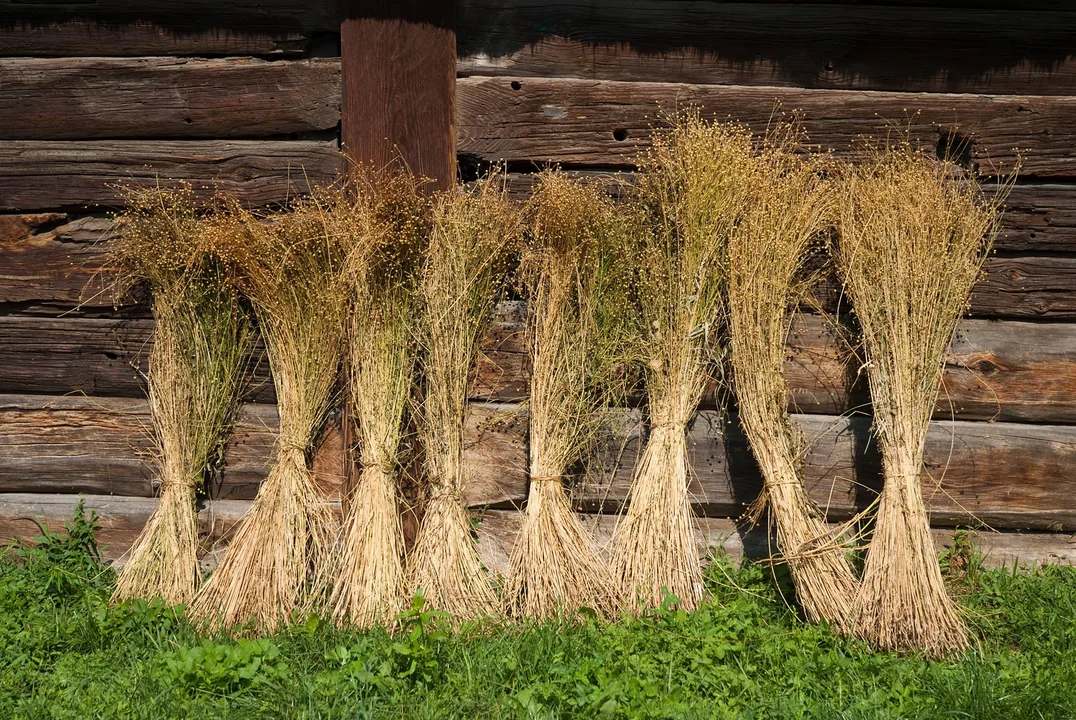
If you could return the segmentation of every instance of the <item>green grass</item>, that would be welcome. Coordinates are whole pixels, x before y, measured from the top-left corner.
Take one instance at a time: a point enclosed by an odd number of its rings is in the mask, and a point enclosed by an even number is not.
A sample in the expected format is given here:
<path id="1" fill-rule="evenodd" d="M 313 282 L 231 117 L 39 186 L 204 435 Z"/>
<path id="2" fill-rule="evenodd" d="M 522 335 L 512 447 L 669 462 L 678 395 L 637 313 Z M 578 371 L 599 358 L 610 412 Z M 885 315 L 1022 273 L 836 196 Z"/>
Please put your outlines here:
<path id="1" fill-rule="evenodd" d="M 456 634 L 439 631 L 439 620 L 416 607 L 402 618 L 402 632 L 341 632 L 310 615 L 282 634 L 253 641 L 198 637 L 176 609 L 138 602 L 114 610 L 107 605 L 113 574 L 98 562 L 88 522 L 77 519 L 69 524 L 70 536 L 50 535 L 36 549 L 13 548 L 0 564 L 0 718 L 468 718 L 537 717 L 776 718 L 1076 718 L 1076 570 L 1048 567 L 1029 572 L 982 571 L 966 554 L 949 564 L 952 583 L 983 637 L 980 649 L 959 660 L 938 662 L 871 652 L 797 620 L 768 570 L 756 565 L 737 569 L 719 559 L 708 575 L 713 601 L 691 614 L 668 609 L 609 625 L 591 621 L 571 627 L 557 625 L 465 627 Z"/>

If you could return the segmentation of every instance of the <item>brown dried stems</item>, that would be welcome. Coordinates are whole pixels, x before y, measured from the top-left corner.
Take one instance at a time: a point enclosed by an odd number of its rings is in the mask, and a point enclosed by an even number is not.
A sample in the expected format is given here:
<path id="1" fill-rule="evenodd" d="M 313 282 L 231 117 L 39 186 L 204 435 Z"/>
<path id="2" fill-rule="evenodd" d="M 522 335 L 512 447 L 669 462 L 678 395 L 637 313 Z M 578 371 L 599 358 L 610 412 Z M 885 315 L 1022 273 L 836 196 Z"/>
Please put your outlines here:
<path id="1" fill-rule="evenodd" d="M 399 509 L 398 475 L 400 446 L 415 370 L 414 333 L 418 313 L 416 291 L 419 256 L 429 228 L 428 202 L 419 194 L 419 179 L 395 170 L 376 171 L 362 166 L 353 168 L 351 182 L 343 189 L 348 199 L 340 203 L 330 221 L 334 233 L 349 238 L 348 278 L 353 298 L 349 337 L 349 384 L 353 420 L 357 424 L 360 474 L 352 491 L 342 542 L 333 565 L 331 607 L 335 621 L 361 626 L 392 623 L 405 601 L 404 541 Z"/>
<path id="2" fill-rule="evenodd" d="M 672 130 L 656 134 L 650 154 L 644 160 L 637 199 L 649 226 L 642 239 L 637 282 L 643 323 L 650 434 L 634 479 L 628 509 L 617 525 L 612 565 L 625 603 L 661 604 L 666 590 L 679 599 L 680 607 L 695 609 L 703 595 L 702 574 L 693 529 L 693 517 L 690 504 L 686 430 L 700 400 L 708 377 L 707 342 L 715 331 L 720 298 L 727 277 L 727 240 L 745 206 L 752 159 L 751 135 L 740 126 L 703 122 L 696 114 L 677 117 Z"/>
<path id="3" fill-rule="evenodd" d="M 428 607 L 464 619 L 494 614 L 498 608 L 497 599 L 477 552 L 462 495 L 468 478 L 463 456 L 463 432 L 467 409 L 468 385 L 480 342 L 505 287 L 507 263 L 520 235 L 518 214 L 505 197 L 502 177 L 495 175 L 480 182 L 471 193 L 458 188 L 441 195 L 435 203 L 430 241 L 420 288 L 423 310 L 420 337 L 423 351 L 425 396 L 420 409 L 419 435 L 424 450 L 427 476 L 425 512 L 408 563 L 408 589 L 422 592 Z"/>
<path id="4" fill-rule="evenodd" d="M 844 549 L 827 527 L 824 517 L 803 486 L 798 472 L 806 449 L 801 429 L 791 421 L 787 411 L 788 389 L 784 378 L 785 340 L 795 305 L 805 288 L 801 275 L 809 250 L 827 227 L 833 187 L 823 179 L 819 164 L 795 156 L 796 128 L 784 125 L 772 133 L 758 160 L 758 167 L 752 179 L 750 206 L 729 241 L 729 277 L 726 310 L 729 338 L 729 356 L 738 402 L 739 418 L 764 478 L 764 491 L 756 506 L 759 510 L 767 506 L 776 520 L 778 544 L 791 573 L 802 608 L 811 621 L 825 621 L 844 633 L 853 626 L 852 606 L 859 585 Z"/>
<path id="5" fill-rule="evenodd" d="M 624 345 L 622 319 L 627 307 L 630 256 L 628 229 L 610 200 L 600 189 L 570 179 L 559 173 L 544 173 L 528 207 L 533 241 L 523 258 L 523 282 L 528 301 L 528 345 L 531 357 L 529 414 L 530 484 L 525 516 L 511 556 L 505 594 L 508 615 L 553 618 L 586 606 L 608 616 L 617 608 L 611 574 L 592 537 L 571 507 L 562 482 L 573 464 L 583 459 L 594 440 Z"/>
<path id="6" fill-rule="evenodd" d="M 128 210 L 117 220 L 122 229 L 116 256 L 125 282 L 148 281 L 151 290 L 156 323 L 147 379 L 150 407 L 156 443 L 161 498 L 129 553 L 111 600 L 117 602 L 130 598 L 161 598 L 170 604 L 190 603 L 199 583 L 195 496 L 206 472 L 218 459 L 245 377 L 245 356 L 252 338 L 246 318 L 239 306 L 237 295 L 216 258 L 206 251 L 203 220 L 199 218 L 189 187 L 175 191 L 145 190 L 127 195 Z"/>
<path id="7" fill-rule="evenodd" d="M 933 656 L 967 647 L 969 640 L 965 625 L 947 592 L 932 542 L 920 482 L 926 431 L 937 401 L 942 368 L 958 321 L 964 311 L 998 227 L 1000 199 L 985 200 L 977 182 L 950 163 L 930 160 L 906 144 L 873 150 L 858 168 L 847 171 L 839 206 L 840 238 L 833 255 L 860 325 L 875 416 L 874 424 L 883 457 L 885 481 L 866 562 L 862 586 L 855 605 L 855 633 L 883 650 L 919 650 Z"/>
<path id="8" fill-rule="evenodd" d="M 275 460 L 252 505 L 238 527 L 218 567 L 196 597 L 190 615 L 203 626 L 228 629 L 249 621 L 260 630 L 273 631 L 286 622 L 306 597 L 313 568 L 324 567 L 333 546 L 335 517 L 318 493 L 307 459 L 330 408 L 346 335 L 346 321 L 349 295 L 344 270 L 345 249 L 340 239 L 326 229 L 326 215 L 333 210 L 320 200 L 306 200 L 266 221 L 234 204 L 216 229 L 218 252 L 238 267 L 238 283 L 254 305 L 273 374 L 280 420 Z"/>

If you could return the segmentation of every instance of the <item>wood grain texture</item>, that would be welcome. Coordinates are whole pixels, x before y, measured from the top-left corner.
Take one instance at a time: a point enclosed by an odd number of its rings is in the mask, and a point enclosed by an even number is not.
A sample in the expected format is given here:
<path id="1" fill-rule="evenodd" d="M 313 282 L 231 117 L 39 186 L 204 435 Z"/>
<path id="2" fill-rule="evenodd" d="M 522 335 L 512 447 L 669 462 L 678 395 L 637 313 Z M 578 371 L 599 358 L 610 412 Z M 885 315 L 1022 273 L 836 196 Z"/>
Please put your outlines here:
<path id="1" fill-rule="evenodd" d="M 1076 423 L 1076 324 L 967 320 L 962 322 L 946 367 L 936 417 L 942 419 L 991 420 L 1052 423 Z M 0 393 L 73 394 L 142 398 L 145 394 L 140 374 L 146 372 L 154 322 L 144 319 L 58 318 L 13 315 L 0 317 L 0 366 L 7 369 L 0 377 Z M 865 380 L 855 374 L 859 364 L 829 321 L 817 315 L 800 315 L 794 323 L 787 344 L 786 376 L 790 389 L 789 406 L 792 411 L 820 414 L 843 414 L 870 403 Z M 502 303 L 498 320 L 482 342 L 483 352 L 471 390 L 472 399 L 514 403 L 526 399 L 528 391 L 525 348 L 522 342 L 522 303 Z M 272 403 L 275 397 L 263 353 L 257 351 L 258 364 L 245 396 L 251 402 Z M 711 387 L 703 407 L 715 406 L 716 388 Z"/>
<path id="2" fill-rule="evenodd" d="M 124 58 L 0 59 L 0 139 L 217 138 L 254 137 L 335 129 L 340 119 L 340 64 L 338 58 L 271 62 L 254 58 L 186 59 L 171 57 Z"/>
<path id="3" fill-rule="evenodd" d="M 202 193 L 217 188 L 253 205 L 276 203 L 308 190 L 311 185 L 332 181 L 341 167 L 340 157 L 334 141 L 206 140 L 176 141 L 120 140 L 72 141 L 0 141 L 0 210 L 34 210 L 117 205 L 120 199 L 116 186 L 172 185 L 186 180 Z"/>
<path id="4" fill-rule="evenodd" d="M 1076 528 L 1073 467 L 1076 456 L 1076 427 L 957 421 L 933 423 L 928 438 L 924 486 L 933 522 L 941 527 L 982 523 L 995 528 L 1060 530 Z M 148 497 L 153 495 L 146 403 L 135 399 L 0 395 L 0 489 L 4 492 L 84 492 Z M 795 415 L 811 445 L 802 470 L 805 483 L 833 521 L 846 519 L 869 506 L 880 483 L 879 466 L 867 419 L 811 415 Z M 523 504 L 526 496 L 526 418 L 519 405 L 472 405 L 466 433 L 466 460 L 473 472 L 465 497 L 468 505 L 506 507 Z M 702 411 L 689 432 L 690 458 L 696 477 L 691 490 L 697 512 L 708 517 L 736 517 L 757 497 L 761 482 L 745 441 L 733 421 L 724 422 L 714 411 Z M 637 410 L 617 413 L 597 451 L 588 475 L 572 493 L 579 508 L 591 511 L 616 512 L 628 499 L 632 468 L 640 451 L 641 422 Z M 226 449 L 224 473 L 210 484 L 214 499 L 248 499 L 254 496 L 274 444 L 275 406 L 246 405 Z M 315 465 L 328 498 L 337 497 L 344 476 L 337 424 L 328 429 Z"/>
<path id="5" fill-rule="evenodd" d="M 150 415 L 145 401 L 133 398 L 100 398 L 76 396 L 0 395 L 0 492 L 80 492 L 145 497 L 153 497 L 153 444 Z M 465 459 L 473 470 L 465 496 L 470 505 L 510 504 L 518 488 L 526 484 L 525 466 L 513 458 L 514 449 L 523 447 L 525 426 L 512 420 L 519 412 L 516 406 L 475 404 L 467 420 Z M 208 481 L 207 492 L 212 499 L 252 499 L 271 459 L 279 423 L 275 404 L 243 404 L 225 448 L 223 472 Z M 339 416 L 333 416 L 318 441 L 313 466 L 324 496 L 338 500 L 344 478 Z"/>
<path id="6" fill-rule="evenodd" d="M 190 27 L 185 29 L 165 27 L 150 21 L 141 20 L 124 23 L 104 23 L 91 20 L 73 19 L 41 20 L 30 22 L 7 20 L 6 16 L 0 19 L 0 56 L 28 57 L 141 56 L 201 56 L 253 55 L 270 57 L 301 55 L 311 44 L 312 32 L 287 27 L 239 30 L 224 30 Z M 0 4 L 0 13 L 11 7 L 6 4 Z"/>
<path id="7" fill-rule="evenodd" d="M 1071 41 L 1076 15 L 999 4 L 992 9 L 980 6 L 925 9 L 877 4 L 792 3 L 788 4 L 707 2 L 698 0 L 616 0 L 601 3 L 573 0 L 552 4 L 538 0 L 459 0 L 460 71 L 465 74 L 529 77 L 576 77 L 610 80 L 788 86 L 809 88 L 1066 95 L 1076 93 L 1076 62 Z"/>
<path id="8" fill-rule="evenodd" d="M 343 0 L 340 31 L 343 74 L 343 116 L 341 127 L 343 148 L 358 161 L 380 167 L 399 161 L 420 176 L 432 179 L 432 187 L 443 189 L 455 182 L 455 75 L 456 69 L 455 0 Z"/>
<path id="9" fill-rule="evenodd" d="M 662 115 L 682 107 L 699 106 L 707 117 L 738 119 L 760 132 L 770 122 L 776 106 L 785 112 L 801 111 L 811 143 L 846 156 L 862 136 L 884 137 L 894 126 L 907 128 L 912 137 L 930 148 L 947 143 L 954 132 L 968 139 L 973 161 L 988 173 L 1010 173 L 1018 153 L 1023 159 L 1023 177 L 1070 177 L 1076 174 L 1076 97 L 875 92 L 535 78 L 460 78 L 457 90 L 458 151 L 483 159 L 516 162 L 554 162 L 577 165 L 630 166 L 647 143 L 650 128 L 661 124 Z"/>
<path id="10" fill-rule="evenodd" d="M 55 532 L 63 532 L 64 523 L 71 519 L 80 499 L 86 511 L 96 513 L 101 528 L 97 535 L 104 559 L 123 565 L 123 555 L 133 543 L 156 504 L 156 499 L 99 495 L 4 493 L 0 496 L 0 544 L 15 540 L 30 541 L 41 533 L 38 524 Z M 1076 541 L 1071 534 L 1051 533 L 977 532 L 970 537 L 978 550 L 983 553 L 985 567 L 1031 568 L 1044 563 L 1069 565 L 1076 562 Z M 770 557 L 775 546 L 763 529 L 745 530 L 729 519 L 698 518 L 694 536 L 704 559 L 721 550 L 735 561 L 747 558 L 758 560 Z M 493 573 L 505 573 L 522 514 L 512 510 L 487 510 L 476 515 L 479 550 L 485 564 Z M 211 570 L 232 529 L 250 506 L 250 501 L 220 500 L 206 502 L 198 511 L 200 554 L 204 570 Z M 583 515 L 584 524 L 595 536 L 601 547 L 607 549 L 616 517 Z M 936 527 L 932 532 L 937 550 L 942 551 L 952 546 L 954 531 Z"/>

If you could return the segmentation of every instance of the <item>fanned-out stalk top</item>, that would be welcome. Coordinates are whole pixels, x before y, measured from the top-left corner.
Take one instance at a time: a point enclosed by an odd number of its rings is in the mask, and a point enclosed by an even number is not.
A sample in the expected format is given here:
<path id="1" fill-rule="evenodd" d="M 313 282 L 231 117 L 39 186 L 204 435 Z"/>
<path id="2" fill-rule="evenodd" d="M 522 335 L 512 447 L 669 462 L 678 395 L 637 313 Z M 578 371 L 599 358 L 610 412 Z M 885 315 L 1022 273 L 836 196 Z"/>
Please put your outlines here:
<path id="1" fill-rule="evenodd" d="M 495 174 L 479 182 L 473 190 L 457 188 L 440 195 L 435 201 L 429 245 L 419 289 L 423 313 L 419 334 L 423 357 L 423 397 L 419 411 L 419 434 L 426 465 L 425 508 L 417 537 L 408 559 L 408 591 L 423 593 L 427 606 L 462 619 L 497 614 L 498 600 L 480 560 L 463 498 L 468 476 L 463 457 L 463 434 L 467 411 L 468 386 L 483 335 L 487 331 L 495 307 L 507 286 L 509 265 L 518 245 L 521 231 L 518 213 L 506 199 L 503 176 Z"/>
<path id="2" fill-rule="evenodd" d="M 544 172 L 531 199 L 528 214 L 532 240 L 523 257 L 523 288 L 528 301 L 527 343 L 531 360 L 529 405 L 530 485 L 524 519 L 511 556 L 505 596 L 508 615 L 549 618 L 587 607 L 609 616 L 618 607 L 612 577 L 591 536 L 571 507 L 563 483 L 572 466 L 584 458 L 594 441 L 608 400 L 616 393 L 631 335 L 630 276 L 632 267 L 631 226 L 600 188 L 573 180 L 558 172 Z"/>
<path id="3" fill-rule="evenodd" d="M 331 609 L 336 622 L 364 626 L 392 623 L 405 598 L 403 531 L 399 511 L 398 477 L 401 445 L 416 362 L 415 332 L 419 314 L 417 285 L 423 248 L 429 232 L 429 202 L 420 192 L 421 180 L 401 170 L 355 166 L 343 191 L 345 197 L 330 220 L 332 233 L 348 238 L 347 274 L 353 302 L 349 331 L 348 378 L 352 418 L 357 427 L 359 475 L 350 491 L 349 509 L 332 573 Z"/>
<path id="4" fill-rule="evenodd" d="M 716 337 L 720 300 L 727 278 L 727 246 L 730 235 L 746 206 L 753 159 L 752 135 L 740 125 L 704 122 L 696 113 L 675 117 L 672 129 L 655 134 L 651 150 L 643 160 L 636 201 L 646 222 L 637 268 L 637 292 L 641 311 L 650 431 L 632 486 L 629 507 L 615 529 L 613 567 L 624 603 L 660 606 L 666 591 L 678 598 L 681 608 L 696 608 L 703 595 L 702 575 L 690 503 L 686 429 L 697 408 L 709 376 L 707 344 Z"/>
<path id="5" fill-rule="evenodd" d="M 318 493 L 308 461 L 319 431 L 330 410 L 344 348 L 350 295 L 345 272 L 346 248 L 341 238 L 328 231 L 326 217 L 335 211 L 330 197 L 304 200 L 289 210 L 264 219 L 233 203 L 214 228 L 216 250 L 237 268 L 237 282 L 254 306 L 273 375 L 280 423 L 274 461 L 249 511 L 244 515 L 217 569 L 197 595 L 190 615 L 203 626 L 228 629 L 249 622 L 258 630 L 275 631 L 308 599 L 313 569 L 326 567 L 335 536 L 335 517 Z"/>
<path id="6" fill-rule="evenodd" d="M 190 188 L 138 190 L 127 194 L 127 210 L 118 220 L 119 235 L 114 256 L 124 284 L 147 282 L 150 288 L 155 325 L 147 381 L 157 454 L 160 500 L 128 555 L 117 580 L 113 602 L 133 598 L 161 598 L 170 604 L 189 604 L 201 580 L 198 568 L 195 496 L 208 470 L 217 462 L 246 377 L 245 359 L 253 335 L 235 291 L 220 261 L 205 246 L 205 222 L 200 216 Z"/>
<path id="7" fill-rule="evenodd" d="M 728 352 L 738 404 L 738 416 L 763 475 L 764 489 L 755 509 L 767 508 L 776 523 L 778 546 L 790 570 L 801 605 L 810 621 L 825 621 L 844 633 L 852 630 L 852 608 L 859 585 L 844 548 L 827 527 L 825 519 L 800 480 L 800 466 L 806 449 L 801 428 L 787 415 L 788 389 L 784 375 L 786 340 L 795 307 L 807 285 L 802 273 L 810 252 L 820 244 L 829 226 L 833 185 L 824 178 L 826 166 L 796 154 L 799 139 L 796 125 L 782 125 L 772 130 L 759 154 L 751 185 L 749 207 L 729 240 L 729 277 L 725 312 L 728 336 Z"/>
<path id="8" fill-rule="evenodd" d="M 860 328 L 874 412 L 874 427 L 883 456 L 884 485 L 855 610 L 855 633 L 881 649 L 920 651 L 933 655 L 966 648 L 969 636 L 957 608 L 947 592 L 932 543 L 921 485 L 924 445 L 929 422 L 937 403 L 942 370 L 958 321 L 968 307 L 970 294 L 997 232 L 1003 192 L 986 200 L 976 179 L 951 163 L 929 159 L 907 144 L 872 149 L 858 167 L 847 170 L 840 198 L 838 239 L 833 254 Z"/>

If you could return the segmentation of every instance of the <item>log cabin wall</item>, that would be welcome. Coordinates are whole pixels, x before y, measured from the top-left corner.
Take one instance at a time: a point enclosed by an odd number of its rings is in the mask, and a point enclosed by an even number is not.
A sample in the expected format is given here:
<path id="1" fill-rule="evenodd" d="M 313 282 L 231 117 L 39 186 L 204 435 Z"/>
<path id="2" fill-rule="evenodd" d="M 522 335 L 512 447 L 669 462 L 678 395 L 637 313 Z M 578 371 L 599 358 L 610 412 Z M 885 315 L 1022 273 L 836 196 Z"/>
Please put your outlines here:
<path id="1" fill-rule="evenodd" d="M 957 336 L 927 451 L 926 493 L 940 544 L 958 527 L 982 527 L 981 542 L 995 563 L 1076 557 L 1070 538 L 1076 527 L 1076 53 L 1076 1 L 1053 0 L 1024 11 L 999 0 L 737 3 L 708 0 L 457 0 L 456 146 L 463 178 L 492 163 L 507 162 L 514 193 L 525 198 L 536 169 L 549 161 L 604 182 L 628 176 L 648 130 L 679 105 L 698 104 L 708 116 L 737 118 L 761 130 L 775 112 L 801 110 L 813 144 L 846 154 L 856 139 L 903 127 L 928 147 L 951 147 L 988 174 L 1005 175 L 1019 154 L 1023 170 L 1009 201 L 1004 231 Z M 332 0 L 215 3 L 207 0 L 167 0 L 145 10 L 123 0 L 62 4 L 0 1 L 0 537 L 36 535 L 31 515 L 60 525 L 82 493 L 103 519 L 102 539 L 116 558 L 134 537 L 155 501 L 141 378 L 152 326 L 145 306 L 132 301 L 115 309 L 103 263 L 116 184 L 184 179 L 199 187 L 221 187 L 253 203 L 280 202 L 337 172 L 340 111 L 339 19 Z M 805 310 L 788 341 L 789 405 L 813 442 L 804 477 L 833 522 L 847 519 L 870 504 L 881 478 L 877 453 L 870 440 L 866 389 L 829 319 Z M 506 302 L 489 337 L 475 386 L 468 453 L 476 472 L 467 500 L 481 512 L 480 534 L 489 563 L 502 564 L 526 490 L 526 383 L 520 333 L 524 308 Z M 691 432 L 701 542 L 748 554 L 766 552 L 763 540 L 734 533 L 734 520 L 756 496 L 761 483 L 735 419 L 718 414 L 711 396 Z M 208 547 L 220 540 L 256 491 L 272 446 L 273 393 L 261 368 L 200 518 Z M 605 537 L 624 502 L 641 434 L 638 410 L 623 410 L 574 498 Z M 316 462 L 328 496 L 338 496 L 342 472 L 339 432 L 332 426 Z M 841 318 L 839 288 L 823 282 L 817 304 Z"/>

